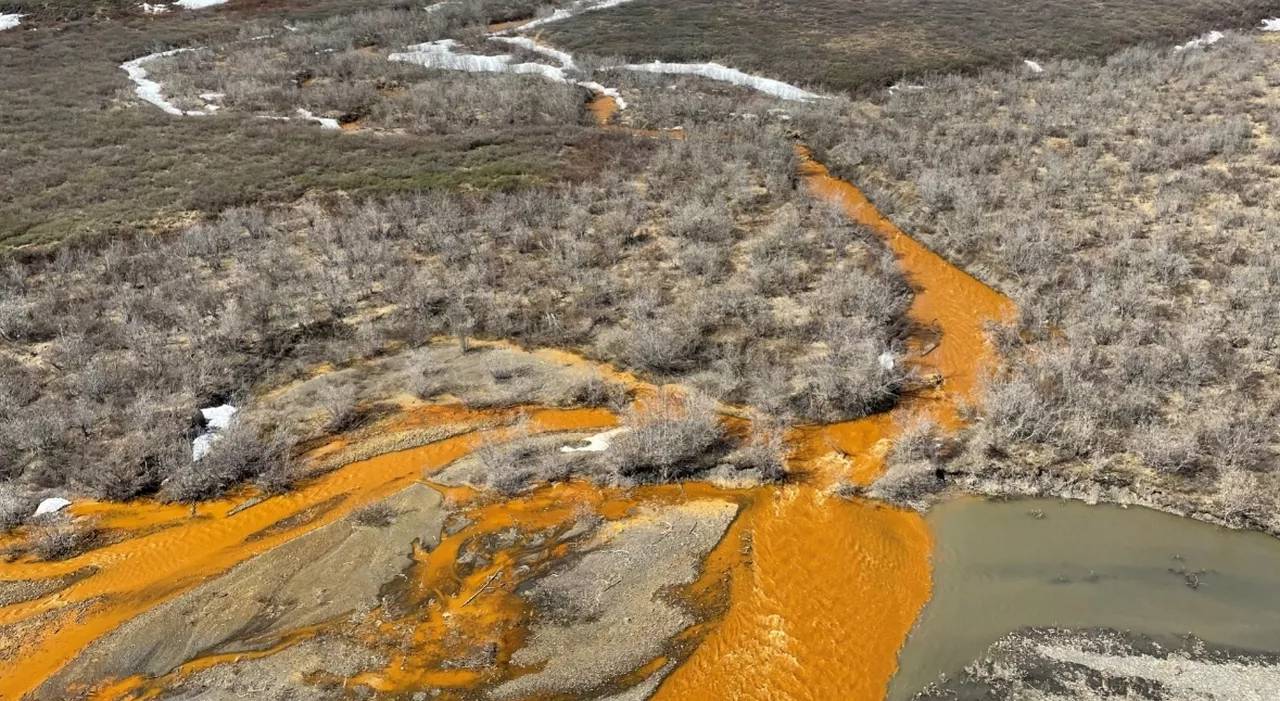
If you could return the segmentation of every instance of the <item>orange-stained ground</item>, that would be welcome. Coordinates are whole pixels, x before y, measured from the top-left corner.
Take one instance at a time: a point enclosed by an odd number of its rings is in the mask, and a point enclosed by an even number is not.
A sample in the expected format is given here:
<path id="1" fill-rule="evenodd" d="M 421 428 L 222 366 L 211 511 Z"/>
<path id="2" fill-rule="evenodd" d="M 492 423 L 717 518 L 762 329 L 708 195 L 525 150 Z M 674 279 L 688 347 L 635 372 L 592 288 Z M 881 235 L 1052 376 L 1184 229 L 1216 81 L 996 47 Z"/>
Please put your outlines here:
<path id="1" fill-rule="evenodd" d="M 20 655 L 0 660 L 0 699 L 17 699 L 39 685 L 94 640 L 134 616 L 262 552 L 392 494 L 422 477 L 423 471 L 442 467 L 471 451 L 483 438 L 469 434 L 354 464 L 229 517 L 237 502 L 230 498 L 199 505 L 195 519 L 186 508 L 145 503 L 93 506 L 107 522 L 145 528 L 149 533 L 60 562 L 22 562 L 0 565 L 0 581 L 37 580 L 61 576 L 91 565 L 99 571 L 52 596 L 0 608 L 0 627 L 52 611 L 64 611 L 57 625 L 46 626 L 37 634 L 31 634 Z M 563 410 L 546 409 L 532 412 L 528 430 L 535 432 L 606 428 L 617 423 L 610 413 L 595 409 Z M 250 539 L 281 520 L 338 497 L 339 505 L 296 527 L 258 538 Z M 482 419 L 487 412 L 476 412 L 476 419 Z M 169 526 L 156 531 L 154 525 Z"/>
<path id="2" fill-rule="evenodd" d="M 584 510 L 617 519 L 645 501 L 691 499 L 713 494 L 737 500 L 745 510 L 709 559 L 703 578 L 686 592 L 688 600 L 709 605 L 728 574 L 729 604 L 722 617 L 688 632 L 696 648 L 659 688 L 656 698 L 663 701 L 698 699 L 881 699 L 896 667 L 896 654 L 930 592 L 930 536 L 919 515 L 864 501 L 831 497 L 829 488 L 840 482 L 867 484 L 878 475 L 895 430 L 894 414 L 928 411 L 947 427 L 958 427 L 957 400 L 970 398 L 989 353 L 982 326 L 1012 313 L 1011 303 L 898 231 L 853 186 L 833 178 L 802 150 L 802 172 L 810 189 L 839 203 L 849 216 L 882 234 L 918 291 L 910 313 L 914 322 L 937 326 L 942 333 L 937 347 L 916 362 L 922 372 L 941 375 L 937 390 L 910 399 L 892 414 L 793 431 L 795 484 L 728 493 L 705 485 L 652 487 L 626 493 L 576 484 L 545 487 L 511 502 L 489 502 L 467 490 L 449 490 L 474 523 L 430 552 L 415 552 L 414 581 L 403 589 L 400 614 L 375 619 L 360 632 L 382 649 L 399 648 L 388 668 L 357 680 L 383 692 L 434 686 L 462 690 L 491 681 L 484 671 L 442 670 L 439 664 L 471 641 L 499 639 L 499 663 L 520 647 L 528 612 L 513 580 L 501 581 L 516 560 L 529 565 L 526 580 L 563 555 L 565 547 L 522 539 L 484 566 L 460 572 L 454 560 L 467 539 L 515 526 L 522 534 L 565 525 Z M 146 503 L 77 505 L 76 513 L 96 516 L 104 526 L 143 534 L 65 562 L 0 564 L 0 581 L 57 577 L 92 565 L 99 572 L 52 596 L 0 609 L 0 627 L 50 611 L 61 611 L 59 624 L 43 626 L 16 659 L 0 660 L 0 698 L 15 699 L 38 685 L 95 639 L 125 620 L 257 554 L 386 496 L 472 450 L 482 438 L 474 433 L 356 463 L 232 516 L 236 498 L 198 505 L 194 519 L 188 508 Z M 529 427 L 533 431 L 604 429 L 616 420 L 603 410 L 535 410 Z M 165 681 L 134 678 L 101 690 L 100 698 L 141 698 Z M 485 420 L 490 413 L 451 409 L 417 415 L 411 422 Z M 336 499 L 339 506 L 277 533 L 265 530 L 285 518 Z M 220 662 L 204 658 L 174 672 L 179 675 Z M 460 640 L 444 631 L 466 631 Z"/>

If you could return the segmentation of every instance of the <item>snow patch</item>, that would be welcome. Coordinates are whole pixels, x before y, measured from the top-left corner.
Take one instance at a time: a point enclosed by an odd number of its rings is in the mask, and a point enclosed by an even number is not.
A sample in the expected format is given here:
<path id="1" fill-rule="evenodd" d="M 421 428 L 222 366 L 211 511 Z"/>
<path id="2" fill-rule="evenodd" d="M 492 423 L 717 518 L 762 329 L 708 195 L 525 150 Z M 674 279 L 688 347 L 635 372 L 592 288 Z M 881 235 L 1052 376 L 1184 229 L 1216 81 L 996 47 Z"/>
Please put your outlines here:
<path id="1" fill-rule="evenodd" d="M 567 69 L 575 67 L 573 57 L 568 53 L 544 46 L 531 39 L 524 37 L 491 36 L 490 41 L 505 43 L 517 46 L 557 61 L 562 67 Z"/>
<path id="2" fill-rule="evenodd" d="M 1267 32 L 1280 32 L 1280 18 L 1271 18 L 1269 19 L 1264 19 L 1262 22 L 1261 30 Z"/>
<path id="3" fill-rule="evenodd" d="M 1174 51 L 1183 51 L 1189 49 L 1197 49 L 1212 45 L 1226 37 L 1221 31 L 1215 30 L 1195 39 L 1189 41 L 1174 47 Z"/>
<path id="4" fill-rule="evenodd" d="M 0 14 L 0 31 L 17 27 L 20 23 L 20 19 L 25 15 L 19 14 Z"/>
<path id="5" fill-rule="evenodd" d="M 1033 73 L 1039 74 L 1044 72 L 1043 67 L 1038 62 L 1031 60 L 1024 60 L 1024 65 Z"/>
<path id="6" fill-rule="evenodd" d="M 564 20 L 581 13 L 605 9 L 628 3 L 633 0 L 579 0 L 566 9 L 557 10 L 549 16 L 531 21 L 507 32 L 523 31 L 532 28 Z"/>
<path id="7" fill-rule="evenodd" d="M 239 411 L 235 406 L 225 404 L 220 406 L 201 409 L 201 413 L 206 423 L 205 431 L 195 438 L 192 445 L 192 460 L 199 460 L 211 450 L 212 446 L 220 436 L 221 432 L 228 428 L 234 415 Z"/>
<path id="8" fill-rule="evenodd" d="M 184 111 L 164 98 L 160 84 L 148 78 L 144 65 L 152 60 L 195 50 L 191 48 L 181 48 L 151 54 L 122 63 L 121 67 L 136 85 L 135 93 L 138 98 L 154 105 L 169 114 L 180 116 L 194 116 L 211 114 L 217 107 L 207 105 L 205 109 Z"/>
<path id="9" fill-rule="evenodd" d="M 226 3 L 229 0 L 177 0 L 176 4 L 186 9 L 192 10 L 201 9 Z"/>
<path id="10" fill-rule="evenodd" d="M 445 0 L 422 8 L 427 12 L 432 13 L 437 12 L 447 7 L 460 4 L 452 0 Z"/>
<path id="11" fill-rule="evenodd" d="M 614 437 L 629 430 L 630 429 L 621 427 L 604 432 L 596 434 L 586 439 L 586 445 L 578 446 L 564 446 L 560 448 L 560 452 L 566 453 L 579 452 L 602 452 L 608 449 L 611 442 Z"/>
<path id="12" fill-rule="evenodd" d="M 595 82 L 571 80 L 565 72 L 577 68 L 570 54 L 536 44 L 531 40 L 521 37 L 506 37 L 492 36 L 491 40 L 507 43 L 525 48 L 558 61 L 562 65 L 554 66 L 537 63 L 515 63 L 515 57 L 509 54 L 492 56 L 486 55 L 455 53 L 456 42 L 452 38 L 408 46 L 406 51 L 389 54 L 387 60 L 411 63 L 429 68 L 458 71 L 524 74 L 534 74 L 556 82 L 575 84 L 615 98 L 620 109 L 625 109 L 626 104 L 617 90 L 607 88 Z"/>
<path id="13" fill-rule="evenodd" d="M 881 369 L 887 372 L 892 371 L 896 368 L 897 362 L 893 353 L 889 351 L 885 351 L 878 356 L 877 360 Z"/>
<path id="14" fill-rule="evenodd" d="M 170 12 L 172 8 L 168 5 L 162 4 L 155 4 L 143 3 L 138 7 L 146 14 L 156 15 Z"/>
<path id="15" fill-rule="evenodd" d="M 56 513 L 69 506 L 71 502 L 65 498 L 55 497 L 51 497 L 43 500 L 39 503 L 32 517 L 37 517 L 45 514 Z"/>
<path id="16" fill-rule="evenodd" d="M 715 63 L 667 63 L 656 61 L 651 63 L 641 64 L 628 64 L 615 67 L 624 70 L 668 74 L 695 75 L 714 80 L 750 88 L 783 100 L 804 101 L 823 99 L 822 95 L 815 94 L 781 81 L 753 75 Z"/>
<path id="17" fill-rule="evenodd" d="M 334 119 L 319 117 L 307 110 L 299 107 L 297 111 L 298 116 L 303 119 L 316 122 L 320 124 L 321 128 L 326 129 L 340 129 L 341 127 L 338 121 Z"/>

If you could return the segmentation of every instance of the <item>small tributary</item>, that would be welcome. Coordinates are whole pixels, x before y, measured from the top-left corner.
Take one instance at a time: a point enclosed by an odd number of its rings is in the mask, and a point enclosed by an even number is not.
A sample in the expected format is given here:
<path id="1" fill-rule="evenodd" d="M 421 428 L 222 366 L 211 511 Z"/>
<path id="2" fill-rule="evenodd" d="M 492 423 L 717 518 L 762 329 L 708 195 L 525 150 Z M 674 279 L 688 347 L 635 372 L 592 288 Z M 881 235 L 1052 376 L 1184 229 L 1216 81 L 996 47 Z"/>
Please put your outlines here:
<path id="1" fill-rule="evenodd" d="M 900 654 L 900 670 L 890 684 L 889 701 L 904 701 L 943 673 L 953 676 L 999 638 L 1022 627 L 1110 628 L 1149 636 L 1169 644 L 1190 633 L 1210 643 L 1254 650 L 1280 651 L 1280 540 L 1260 533 L 1239 532 L 1145 508 L 1041 500 L 989 501 L 967 498 L 937 506 L 926 519 L 935 538 L 933 593 Z"/>

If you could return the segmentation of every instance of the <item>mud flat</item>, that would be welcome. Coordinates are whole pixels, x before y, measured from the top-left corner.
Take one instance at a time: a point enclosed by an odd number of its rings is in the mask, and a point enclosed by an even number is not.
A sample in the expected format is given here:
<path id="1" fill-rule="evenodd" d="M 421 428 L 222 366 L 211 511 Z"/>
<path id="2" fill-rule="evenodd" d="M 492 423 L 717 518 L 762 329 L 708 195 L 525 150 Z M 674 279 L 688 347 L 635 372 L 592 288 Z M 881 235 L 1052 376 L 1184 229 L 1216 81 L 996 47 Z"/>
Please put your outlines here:
<path id="1" fill-rule="evenodd" d="M 380 587 L 410 564 L 409 554 L 415 541 L 427 548 L 438 542 L 444 516 L 442 494 L 424 485 L 415 483 L 381 502 L 391 516 L 385 529 L 364 525 L 355 517 L 348 517 L 317 529 L 240 564 L 222 576 L 135 617 L 86 649 L 81 655 L 42 685 L 34 696 L 41 699 L 66 699 L 70 688 L 93 685 L 103 679 L 125 678 L 138 674 L 159 678 L 198 656 L 246 652 L 274 642 L 279 635 L 377 604 Z"/>
<path id="2" fill-rule="evenodd" d="M 1148 701 L 1269 701 L 1280 687 L 1280 656 L 1273 653 L 1259 653 L 1208 644 L 1191 636 L 1168 646 L 1148 637 L 1106 629 L 1071 630 L 1050 628 L 1020 630 L 999 640 L 961 674 L 933 686 L 916 696 L 917 701 L 998 701 L 1006 699 L 1037 699 L 1045 701 L 1074 701 L 1139 698 Z"/>
<path id="3" fill-rule="evenodd" d="M 954 677 L 1005 635 L 1027 627 L 1110 628 L 1141 634 L 1166 647 L 1175 649 L 1187 633 L 1224 648 L 1280 651 L 1280 541 L 1260 533 L 1235 531 L 1148 509 L 1041 500 L 988 501 L 966 498 L 936 506 L 926 519 L 936 538 L 933 594 L 900 655 L 901 670 L 891 685 L 890 700 L 906 700 L 943 674 Z M 1223 676 L 1228 670 L 1221 667 L 1212 673 Z M 1251 671 L 1237 680 L 1245 685 Z"/>

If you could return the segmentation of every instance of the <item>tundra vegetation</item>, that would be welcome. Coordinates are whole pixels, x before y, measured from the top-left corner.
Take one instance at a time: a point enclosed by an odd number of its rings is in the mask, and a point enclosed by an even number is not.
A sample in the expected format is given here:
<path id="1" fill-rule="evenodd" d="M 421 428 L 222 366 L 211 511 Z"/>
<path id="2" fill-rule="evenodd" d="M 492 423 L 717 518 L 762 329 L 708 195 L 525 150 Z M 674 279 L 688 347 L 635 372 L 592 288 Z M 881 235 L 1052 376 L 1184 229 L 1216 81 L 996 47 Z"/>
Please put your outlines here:
<path id="1" fill-rule="evenodd" d="M 496 76 L 480 78 L 489 91 L 464 85 L 461 74 L 433 76 L 437 90 L 398 90 L 394 82 L 407 68 L 361 52 L 380 41 L 427 40 L 448 31 L 480 33 L 487 22 L 532 13 L 534 5 L 517 0 L 472 2 L 446 12 L 430 12 L 392 0 L 325 0 L 268 8 L 243 0 L 204 10 L 146 16 L 134 2 L 16 2 L 0 11 L 24 13 L 22 28 L 0 32 L 0 93 L 5 96 L 0 135 L 6 177 L 0 179 L 0 250 L 80 239 L 106 239 L 142 232 L 167 231 L 232 207 L 294 201 L 309 193 L 339 191 L 361 198 L 439 188 L 511 189 L 591 176 L 594 160 L 584 157 L 622 137 L 588 128 L 582 103 L 563 121 L 563 93 L 544 81 Z M 299 98 L 287 108 L 292 121 L 263 119 L 248 111 L 227 108 L 218 114 L 178 119 L 138 100 L 121 63 L 164 49 L 232 45 L 263 61 L 260 67 L 233 62 L 241 87 L 227 90 L 227 101 L 259 107 L 286 96 Z M 405 128 L 343 135 L 297 119 L 297 107 L 362 115 L 363 98 L 385 99 L 386 122 Z M 281 73 L 258 43 L 278 47 L 284 38 L 250 39 L 267 34 L 294 34 L 285 26 L 308 29 L 298 46 L 314 41 L 320 54 L 297 51 L 291 73 Z M 462 121 L 455 107 L 447 129 L 440 119 L 407 116 L 407 104 L 437 110 L 445 97 L 491 119 L 482 123 Z M 549 116 L 527 116 L 510 108 L 513 98 L 548 104 Z M 316 79 L 303 89 L 296 78 L 311 70 Z M 335 85 L 329 74 L 356 71 Z M 164 60 L 143 67 L 165 72 Z M 203 61 L 204 53 L 173 61 Z"/>
<path id="2" fill-rule="evenodd" d="M 1267 37 L 1230 35 L 1217 45 L 1188 50 L 1129 49 L 1103 60 L 1049 61 L 1038 74 L 1020 67 L 971 77 L 954 76 L 925 81 L 924 87 L 865 103 L 821 106 L 802 119 L 832 166 L 861 185 L 896 224 L 1018 302 L 1019 318 L 992 334 L 1002 358 L 975 404 L 977 421 L 967 436 L 965 455 L 932 460 L 982 491 L 1038 492 L 1115 500 L 1131 500 L 1276 532 L 1280 390 L 1280 221 L 1277 217 L 1280 146 L 1275 141 L 1280 84 L 1280 47 Z M 905 465 L 930 456 L 894 450 Z"/>
<path id="3" fill-rule="evenodd" d="M 316 364 L 344 365 L 451 335 L 465 349 L 474 337 L 511 340 L 527 346 L 577 349 L 659 382 L 680 382 L 721 401 L 754 405 L 785 420 L 826 421 L 857 417 L 889 407 L 910 379 L 900 366 L 886 370 L 877 356 L 901 348 L 910 293 L 893 257 L 876 238 L 794 186 L 795 155 L 786 141 L 750 123 L 740 123 L 679 139 L 630 138 L 592 181 L 502 192 L 462 194 L 440 192 L 365 201 L 326 198 L 289 207 L 237 207 L 168 236 L 117 237 L 102 245 L 62 246 L 54 253 L 7 261 L 0 279 L 0 461 L 6 482 L 0 502 L 24 510 L 31 490 L 57 488 L 119 500 L 153 492 L 181 501 L 205 498 L 250 478 L 272 491 L 289 485 L 299 442 L 313 438 L 296 422 L 237 417 L 206 457 L 191 461 L 196 409 L 225 401 L 241 404 L 253 389 L 303 377 Z M 695 393 L 687 400 L 626 419 L 635 429 L 619 438 L 611 474 L 637 481 L 682 478 L 698 468 L 702 450 L 729 443 L 706 399 Z M 336 389 L 315 400 L 327 409 L 323 432 L 350 430 L 371 407 Z M 726 459 L 776 478 L 781 461 L 778 442 L 756 437 Z M 616 403 L 617 392 L 584 386 L 574 397 Z M 443 391 L 436 379 L 424 376 L 417 385 L 424 399 Z M 516 382 L 520 368 L 493 367 L 494 381 Z"/>
<path id="4" fill-rule="evenodd" d="M 1142 42 L 1178 43 L 1211 30 L 1254 27 L 1277 12 L 1276 4 L 1267 0 L 1102 0 L 1085 4 L 1059 0 L 883 0 L 876 2 L 793 0 L 763 4 L 740 0 L 646 0 L 576 16 L 540 29 L 545 40 L 565 50 L 608 56 L 621 55 L 635 61 L 716 62 L 796 84 L 822 86 L 828 90 L 857 92 L 887 85 L 922 73 L 970 72 L 983 67 L 1009 65 L 1028 59 L 1077 58 L 1105 55 Z"/>

